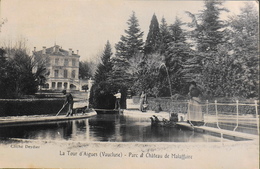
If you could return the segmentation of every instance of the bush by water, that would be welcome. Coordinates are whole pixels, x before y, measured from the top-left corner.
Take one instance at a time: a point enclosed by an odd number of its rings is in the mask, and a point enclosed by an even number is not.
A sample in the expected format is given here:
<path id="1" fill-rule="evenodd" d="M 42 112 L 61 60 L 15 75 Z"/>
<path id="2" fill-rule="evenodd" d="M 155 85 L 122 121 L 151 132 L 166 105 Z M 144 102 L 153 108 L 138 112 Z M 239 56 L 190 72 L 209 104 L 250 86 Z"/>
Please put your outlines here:
<path id="1" fill-rule="evenodd" d="M 0 102 L 0 116 L 14 116 L 33 115 L 42 115 L 51 114 L 51 115 L 55 114 L 59 111 L 62 106 L 64 102 L 64 99 L 60 99 L 56 98 L 58 99 L 1 99 Z M 66 106 L 61 113 L 61 114 L 66 111 Z"/>

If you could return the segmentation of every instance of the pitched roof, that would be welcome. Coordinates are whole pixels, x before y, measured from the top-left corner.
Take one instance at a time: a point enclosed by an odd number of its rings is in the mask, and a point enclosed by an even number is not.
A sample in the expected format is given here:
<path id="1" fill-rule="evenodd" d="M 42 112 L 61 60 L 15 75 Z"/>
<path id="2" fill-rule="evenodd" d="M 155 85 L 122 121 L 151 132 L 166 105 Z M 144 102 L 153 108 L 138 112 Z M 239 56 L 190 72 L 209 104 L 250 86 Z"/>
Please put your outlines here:
<path id="1" fill-rule="evenodd" d="M 70 56 L 69 53 L 69 51 L 67 50 L 62 49 L 60 46 L 56 45 L 45 49 L 45 52 L 48 56 L 49 54 L 53 55 L 66 56 Z M 43 49 L 38 51 L 33 51 L 33 52 L 35 55 L 40 54 L 44 53 L 43 52 Z M 79 57 L 79 55 L 74 53 L 73 51 L 71 55 L 71 56 L 75 56 Z"/>

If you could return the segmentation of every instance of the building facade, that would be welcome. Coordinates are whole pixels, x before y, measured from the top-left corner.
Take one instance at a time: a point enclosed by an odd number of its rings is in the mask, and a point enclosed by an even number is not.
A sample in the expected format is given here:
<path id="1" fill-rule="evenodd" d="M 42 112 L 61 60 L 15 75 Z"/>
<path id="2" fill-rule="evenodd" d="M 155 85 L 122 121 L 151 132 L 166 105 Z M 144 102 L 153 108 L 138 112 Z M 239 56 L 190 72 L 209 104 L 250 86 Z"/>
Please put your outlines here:
<path id="1" fill-rule="evenodd" d="M 80 56 L 78 53 L 78 49 L 76 54 L 72 49 L 66 50 L 62 49 L 59 45 L 55 45 L 54 46 L 49 48 L 43 47 L 43 49 L 37 52 L 35 47 L 32 55 L 36 58 L 38 58 L 45 59 L 47 64 L 48 76 L 46 82 L 42 88 L 44 90 L 81 90 L 82 82 L 80 82 L 79 77 L 79 60 Z"/>

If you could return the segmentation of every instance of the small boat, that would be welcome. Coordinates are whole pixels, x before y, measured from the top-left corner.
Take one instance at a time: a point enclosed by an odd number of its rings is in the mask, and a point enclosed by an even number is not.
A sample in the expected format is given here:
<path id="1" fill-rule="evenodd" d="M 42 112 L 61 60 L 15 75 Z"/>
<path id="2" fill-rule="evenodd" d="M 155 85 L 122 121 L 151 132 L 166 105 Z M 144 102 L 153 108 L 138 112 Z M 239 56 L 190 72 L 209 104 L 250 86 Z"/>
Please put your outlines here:
<path id="1" fill-rule="evenodd" d="M 151 125 L 154 126 L 169 127 L 176 127 L 176 125 L 178 121 L 178 114 L 174 113 L 172 113 L 170 119 L 171 120 L 168 120 L 164 118 L 160 119 L 156 116 L 154 114 L 151 118 L 150 116 L 151 121 Z"/>
<path id="2" fill-rule="evenodd" d="M 5 119 L 0 120 L 0 127 L 5 126 L 10 126 L 22 124 L 37 123 L 42 122 L 40 123 L 44 123 L 56 121 L 64 121 L 81 119 L 88 118 L 97 115 L 97 112 L 92 110 L 89 110 L 88 112 L 80 114 L 74 114 L 73 116 L 69 116 L 67 117 L 64 115 L 54 116 L 48 115 L 41 116 L 43 115 L 29 116 L 25 116 L 27 117 L 22 116 L 20 117 L 16 117 Z"/>
<path id="3" fill-rule="evenodd" d="M 118 114 L 123 113 L 123 109 L 96 109 L 94 110 L 98 113 L 96 114 Z"/>
<path id="4" fill-rule="evenodd" d="M 194 130 L 194 127 L 198 128 L 199 127 L 204 126 L 205 123 L 201 121 L 202 122 L 198 121 L 199 122 L 191 121 L 186 121 L 180 120 L 182 121 L 177 122 L 176 126 L 181 129 Z"/>

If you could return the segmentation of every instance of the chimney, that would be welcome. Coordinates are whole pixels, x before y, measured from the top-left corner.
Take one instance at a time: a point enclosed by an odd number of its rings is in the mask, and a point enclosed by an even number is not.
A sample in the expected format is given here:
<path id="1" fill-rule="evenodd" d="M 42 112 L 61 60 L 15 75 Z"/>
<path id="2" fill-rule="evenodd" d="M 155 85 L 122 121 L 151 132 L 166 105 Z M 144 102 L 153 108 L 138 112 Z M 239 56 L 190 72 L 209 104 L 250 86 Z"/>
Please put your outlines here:
<path id="1" fill-rule="evenodd" d="M 77 56 L 79 54 L 79 50 L 77 50 Z"/>
<path id="2" fill-rule="evenodd" d="M 72 55 L 72 50 L 73 49 L 69 48 L 69 55 Z"/>
<path id="3" fill-rule="evenodd" d="M 34 52 L 36 52 L 36 47 L 34 47 Z"/>
<path id="4" fill-rule="evenodd" d="M 47 47 L 43 46 L 42 54 L 46 54 L 46 48 Z"/>
<path id="5" fill-rule="evenodd" d="M 57 44 L 55 47 L 55 52 L 59 52 L 59 46 Z"/>

